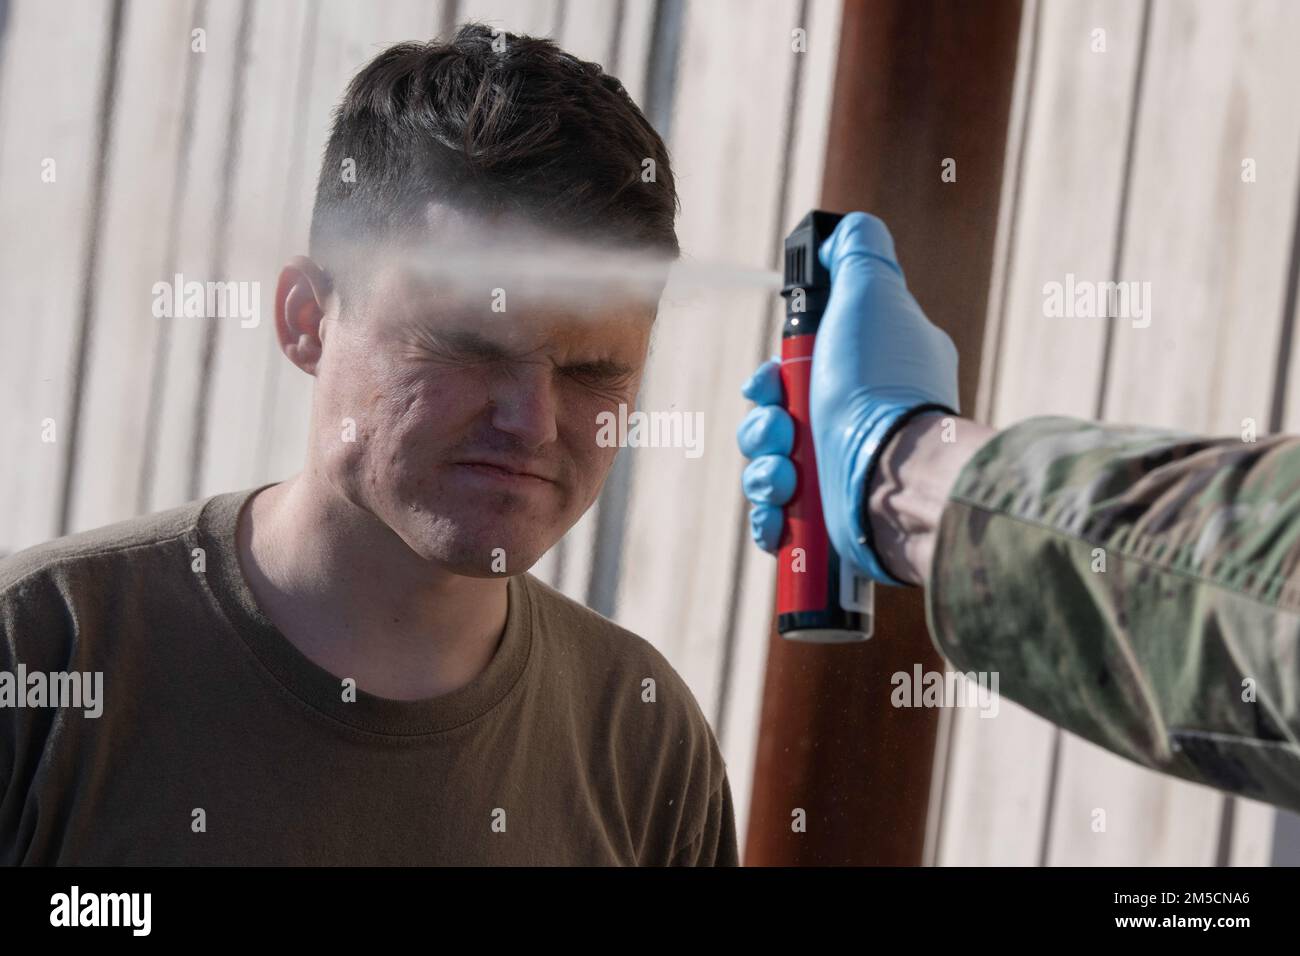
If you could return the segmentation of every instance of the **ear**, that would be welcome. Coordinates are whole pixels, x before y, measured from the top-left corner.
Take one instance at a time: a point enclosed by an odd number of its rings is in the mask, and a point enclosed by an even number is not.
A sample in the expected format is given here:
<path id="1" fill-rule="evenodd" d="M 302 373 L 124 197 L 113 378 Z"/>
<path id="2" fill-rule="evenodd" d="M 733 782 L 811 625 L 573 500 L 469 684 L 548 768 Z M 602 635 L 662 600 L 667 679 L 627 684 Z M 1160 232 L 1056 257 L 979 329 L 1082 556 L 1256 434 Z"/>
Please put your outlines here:
<path id="1" fill-rule="evenodd" d="M 314 260 L 304 256 L 295 256 L 283 268 L 278 279 L 275 302 L 275 327 L 282 351 L 297 366 L 309 374 L 314 375 L 322 353 L 322 323 L 331 289 L 329 277 Z"/>

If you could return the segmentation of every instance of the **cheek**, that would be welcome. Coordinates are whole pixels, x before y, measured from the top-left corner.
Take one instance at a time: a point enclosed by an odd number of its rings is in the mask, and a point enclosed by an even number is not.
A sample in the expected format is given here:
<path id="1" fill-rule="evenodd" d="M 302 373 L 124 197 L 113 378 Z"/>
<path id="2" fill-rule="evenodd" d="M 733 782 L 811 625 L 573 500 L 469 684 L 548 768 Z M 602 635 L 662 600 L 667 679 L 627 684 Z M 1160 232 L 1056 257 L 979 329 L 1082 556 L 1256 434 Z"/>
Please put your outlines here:
<path id="1" fill-rule="evenodd" d="M 445 373 L 406 377 L 396 382 L 376 406 L 377 426 L 393 447 L 392 452 L 402 457 L 426 460 L 440 449 L 456 442 L 483 407 L 480 387 L 468 375 Z"/>
<path id="2" fill-rule="evenodd" d="M 632 399 L 626 398 L 593 395 L 588 392 L 570 397 L 565 406 L 565 443 L 577 466 L 578 474 L 577 478 L 580 484 L 599 484 L 619 450 L 615 447 L 603 446 L 596 441 L 601 430 L 602 413 L 606 413 L 618 420 L 620 400 L 626 405 L 629 412 L 633 409 Z"/>
<path id="3" fill-rule="evenodd" d="M 355 442 L 343 444 L 340 449 L 344 467 L 364 469 L 366 485 L 391 484 L 397 472 L 425 472 L 444 450 L 454 444 L 473 418 L 477 392 L 472 383 L 459 380 L 465 377 L 450 374 L 394 375 L 375 374 L 355 396 L 335 404 L 340 421 L 345 417 L 355 419 Z"/>

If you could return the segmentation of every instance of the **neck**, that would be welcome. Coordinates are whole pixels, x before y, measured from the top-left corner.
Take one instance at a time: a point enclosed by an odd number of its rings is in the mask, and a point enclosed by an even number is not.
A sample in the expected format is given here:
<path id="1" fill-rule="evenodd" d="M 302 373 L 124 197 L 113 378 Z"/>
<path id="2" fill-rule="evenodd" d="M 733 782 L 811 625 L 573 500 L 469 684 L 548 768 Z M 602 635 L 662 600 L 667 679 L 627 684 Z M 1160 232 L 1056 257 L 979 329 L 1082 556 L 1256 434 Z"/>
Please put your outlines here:
<path id="1" fill-rule="evenodd" d="M 354 678 L 359 689 L 384 698 L 410 700 L 441 696 L 468 684 L 489 664 L 503 632 L 507 609 L 507 580 L 459 576 L 418 556 L 396 534 L 373 515 L 342 497 L 332 486 L 307 471 L 256 494 L 241 515 L 237 537 L 241 565 L 257 603 L 284 636 L 307 657 L 336 676 Z"/>

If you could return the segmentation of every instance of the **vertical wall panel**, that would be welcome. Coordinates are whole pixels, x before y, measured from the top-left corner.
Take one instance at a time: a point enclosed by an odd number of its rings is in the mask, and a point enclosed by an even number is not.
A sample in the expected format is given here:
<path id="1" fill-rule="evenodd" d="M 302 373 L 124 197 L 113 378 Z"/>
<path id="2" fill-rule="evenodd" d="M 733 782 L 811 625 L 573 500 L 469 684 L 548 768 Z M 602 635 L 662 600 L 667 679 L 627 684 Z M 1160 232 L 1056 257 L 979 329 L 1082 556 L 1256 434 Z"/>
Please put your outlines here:
<path id="1" fill-rule="evenodd" d="M 143 466 L 154 450 L 149 447 L 146 425 L 162 321 L 153 316 L 154 285 L 161 280 L 169 258 L 168 237 L 176 200 L 175 182 L 184 161 L 187 76 L 196 66 L 190 33 L 194 22 L 193 1 L 137 0 L 127 3 L 120 51 L 119 74 L 104 194 L 100 253 L 92 282 L 92 311 L 86 343 L 86 376 L 80 409 L 69 530 L 80 531 L 128 518 L 138 512 Z"/>
<path id="2" fill-rule="evenodd" d="M 656 4 L 655 0 L 617 0 L 621 3 L 623 21 L 614 71 L 633 100 L 644 107 L 646 90 L 646 80 Z"/>
<path id="3" fill-rule="evenodd" d="M 1104 330 L 1101 321 L 1046 319 L 1043 310 L 1043 284 L 1064 279 L 1067 273 L 1107 277 L 1113 265 L 1134 81 L 1140 50 L 1141 4 L 1122 0 L 1044 1 L 1040 4 L 1020 179 L 1020 191 L 1004 268 L 1000 344 L 994 362 L 990 423 L 1001 427 L 1037 414 L 1093 415 L 1101 376 Z M 1036 865 L 1040 860 L 1050 792 L 1056 731 L 1049 723 L 1005 699 L 996 718 L 982 718 L 976 710 L 959 709 L 951 715 L 951 743 L 937 861 L 954 865 Z M 1094 29 L 1106 30 L 1106 52 L 1092 52 Z"/>
<path id="4" fill-rule="evenodd" d="M 544 36 L 552 36 L 560 22 L 562 0 L 461 0 L 457 9 L 457 21 L 478 21 L 507 32 Z"/>
<path id="5" fill-rule="evenodd" d="M 223 279 L 259 283 L 260 320 L 254 327 L 231 321 L 218 322 L 208 330 L 213 337 L 211 364 L 203 383 L 206 406 L 198 488 L 200 497 L 244 488 L 273 479 L 260 470 L 257 459 L 262 422 L 274 414 L 266 388 L 269 366 L 288 361 L 279 351 L 273 320 L 274 288 L 279 269 L 289 256 L 281 227 L 288 189 L 298 189 L 304 174 L 297 160 L 296 139 L 303 114 L 306 35 L 313 17 L 305 0 L 255 0 L 252 7 L 239 126 L 227 228 L 230 238 L 223 268 Z"/>
<path id="6" fill-rule="evenodd" d="M 241 104 L 235 102 L 240 74 L 245 70 L 247 36 L 240 30 L 246 13 L 251 21 L 251 3 L 208 1 L 200 6 L 194 25 L 205 30 L 206 52 L 196 56 L 189 120 L 193 128 L 182 161 L 186 169 L 171 231 L 171 241 L 157 278 L 173 284 L 178 273 L 184 282 L 227 282 L 219 257 L 231 241 L 224 206 L 229 200 L 226 178 L 235 163 L 237 125 Z M 192 479 L 204 376 L 205 351 L 213 326 L 244 321 L 235 309 L 220 317 L 156 319 L 157 343 L 161 359 L 152 388 L 147 438 L 151 452 L 144 464 L 141 511 L 156 511 L 182 504 L 193 497 Z"/>
<path id="7" fill-rule="evenodd" d="M 0 53 L 0 219 L 12 233 L 0 248 L 0 285 L 7 299 L 0 321 L 0 445 L 8 455 L 0 476 L 0 554 L 12 553 L 58 535 L 64 468 L 73 436 L 71 424 L 79 321 L 96 186 L 102 88 L 110 42 L 111 4 L 95 0 L 56 5 L 40 0 L 17 0 L 9 6 Z M 53 420 L 55 442 L 42 441 L 43 421 Z M 45 160 L 53 160 L 54 182 L 42 181 Z"/>

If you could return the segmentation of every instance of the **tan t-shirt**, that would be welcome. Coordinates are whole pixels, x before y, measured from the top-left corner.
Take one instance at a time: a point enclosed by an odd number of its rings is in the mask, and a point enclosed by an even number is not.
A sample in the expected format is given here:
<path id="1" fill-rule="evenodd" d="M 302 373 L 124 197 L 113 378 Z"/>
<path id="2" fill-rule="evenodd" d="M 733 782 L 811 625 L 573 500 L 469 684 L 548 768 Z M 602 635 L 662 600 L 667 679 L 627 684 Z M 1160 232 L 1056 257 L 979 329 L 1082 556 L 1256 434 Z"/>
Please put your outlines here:
<path id="1" fill-rule="evenodd" d="M 0 864 L 198 864 L 737 865 L 738 855 L 730 788 L 715 737 L 684 681 L 650 644 L 525 573 L 508 578 L 508 619 L 500 645 L 484 672 L 459 691 L 424 701 L 394 701 L 355 691 L 356 701 L 345 701 L 343 681 L 300 653 L 260 611 L 240 570 L 234 536 L 239 512 L 254 488 L 56 540 L 0 561 Z M 95 673 L 102 673 L 102 691 L 93 702 Z"/>

